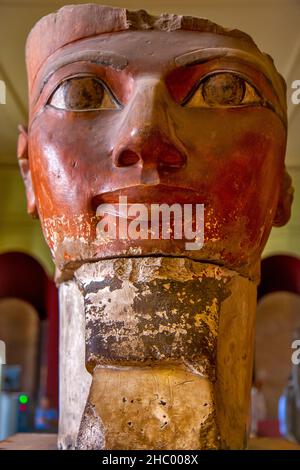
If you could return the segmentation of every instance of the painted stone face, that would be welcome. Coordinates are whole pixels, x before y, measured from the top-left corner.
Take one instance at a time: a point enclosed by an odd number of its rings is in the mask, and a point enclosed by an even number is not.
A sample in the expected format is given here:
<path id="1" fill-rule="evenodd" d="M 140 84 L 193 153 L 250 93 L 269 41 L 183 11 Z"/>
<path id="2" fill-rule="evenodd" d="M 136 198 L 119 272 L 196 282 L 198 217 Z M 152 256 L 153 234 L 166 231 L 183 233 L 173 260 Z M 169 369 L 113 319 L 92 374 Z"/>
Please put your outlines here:
<path id="1" fill-rule="evenodd" d="M 75 41 L 58 48 L 45 59 L 30 82 L 30 118 L 28 134 L 29 164 L 24 156 L 27 137 L 23 129 L 20 136 L 19 153 L 22 170 L 26 180 L 29 212 L 37 211 L 57 266 L 61 269 L 86 261 L 115 256 L 163 254 L 188 257 L 224 265 L 250 277 L 255 277 L 260 256 L 272 226 L 285 223 L 289 216 L 289 208 L 284 191 L 284 162 L 286 139 L 286 112 L 284 84 L 269 57 L 261 53 L 250 39 L 208 32 L 180 30 L 171 31 L 149 30 L 131 30 L 100 34 Z M 204 246 L 201 250 L 189 251 L 185 249 L 185 240 L 117 239 L 107 243 L 97 239 L 97 208 L 102 204 L 116 204 L 120 196 L 126 196 L 128 203 L 159 204 L 205 204 Z"/>

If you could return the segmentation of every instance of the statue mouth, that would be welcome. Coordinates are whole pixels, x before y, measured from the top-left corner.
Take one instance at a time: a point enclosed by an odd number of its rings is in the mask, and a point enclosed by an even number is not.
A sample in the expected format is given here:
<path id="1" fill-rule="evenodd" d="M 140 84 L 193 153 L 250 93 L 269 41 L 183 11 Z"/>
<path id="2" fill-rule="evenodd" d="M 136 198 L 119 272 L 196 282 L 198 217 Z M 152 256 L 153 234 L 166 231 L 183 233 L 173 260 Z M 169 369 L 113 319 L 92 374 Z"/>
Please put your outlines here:
<path id="1" fill-rule="evenodd" d="M 121 188 L 117 190 L 100 194 L 93 197 L 91 204 L 94 211 L 102 204 L 119 204 L 119 197 L 127 197 L 127 204 L 144 204 L 148 206 L 152 204 L 166 204 L 170 205 L 175 204 L 188 204 L 203 203 L 203 197 L 196 191 L 192 189 L 179 186 L 170 186 L 163 184 L 159 184 L 155 185 L 138 185 L 125 188 Z"/>
<path id="2" fill-rule="evenodd" d="M 141 186 L 124 189 L 95 198 L 94 205 L 98 205 L 96 209 L 96 214 L 98 221 L 96 228 L 96 241 L 107 245 L 121 242 L 137 248 L 146 241 L 153 241 L 154 246 L 162 240 L 185 241 L 185 250 L 199 250 L 203 247 L 204 239 L 204 205 L 198 202 L 200 197 L 193 191 L 186 192 L 180 188 L 157 185 L 148 187 Z"/>

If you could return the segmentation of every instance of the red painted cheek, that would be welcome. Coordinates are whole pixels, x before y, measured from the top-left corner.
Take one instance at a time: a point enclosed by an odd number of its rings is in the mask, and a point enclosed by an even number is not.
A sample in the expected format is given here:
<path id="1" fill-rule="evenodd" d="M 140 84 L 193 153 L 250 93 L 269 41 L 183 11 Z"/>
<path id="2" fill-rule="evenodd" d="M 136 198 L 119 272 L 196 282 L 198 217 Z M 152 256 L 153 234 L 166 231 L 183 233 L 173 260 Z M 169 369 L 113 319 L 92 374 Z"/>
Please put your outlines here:
<path id="1" fill-rule="evenodd" d="M 270 184 L 273 180 L 272 175 L 276 175 L 276 169 L 272 160 L 270 141 L 263 136 L 255 133 L 248 133 L 242 137 L 229 154 L 225 155 L 219 168 L 213 183 L 214 204 L 217 218 L 221 221 L 225 230 L 239 222 L 243 224 L 246 229 L 245 237 L 251 242 L 256 239 L 267 216 L 267 211 L 271 208 L 267 206 L 268 196 L 272 190 Z M 266 174 L 269 174 L 269 181 L 266 181 Z"/>

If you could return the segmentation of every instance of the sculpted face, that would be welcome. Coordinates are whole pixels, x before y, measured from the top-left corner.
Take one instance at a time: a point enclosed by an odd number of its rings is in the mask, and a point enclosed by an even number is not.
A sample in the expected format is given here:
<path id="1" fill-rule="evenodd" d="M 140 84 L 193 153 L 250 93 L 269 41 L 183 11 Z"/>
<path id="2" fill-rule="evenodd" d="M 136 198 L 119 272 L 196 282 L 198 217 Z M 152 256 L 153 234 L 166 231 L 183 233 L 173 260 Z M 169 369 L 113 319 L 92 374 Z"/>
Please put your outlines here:
<path id="1" fill-rule="evenodd" d="M 27 187 L 28 208 L 31 213 L 37 212 L 57 266 L 61 269 L 80 262 L 114 256 L 156 254 L 182 255 L 224 265 L 244 274 L 255 277 L 258 261 L 272 226 L 284 224 L 289 217 L 290 195 L 289 180 L 284 179 L 284 162 L 286 139 L 286 119 L 285 88 L 269 57 L 261 53 L 250 39 L 200 31 L 128 30 L 101 34 L 75 41 L 58 48 L 46 58 L 30 77 L 30 116 L 28 132 L 29 166 L 27 158 L 27 133 L 21 128 L 19 147 L 20 164 Z M 205 206 L 205 237 L 203 249 L 196 251 L 185 251 L 184 240 L 115 240 L 107 244 L 97 240 L 97 207 L 103 203 L 117 203 L 120 195 L 127 196 L 129 203 L 199 203 Z M 29 64 L 34 53 L 32 49 L 27 58 Z"/>

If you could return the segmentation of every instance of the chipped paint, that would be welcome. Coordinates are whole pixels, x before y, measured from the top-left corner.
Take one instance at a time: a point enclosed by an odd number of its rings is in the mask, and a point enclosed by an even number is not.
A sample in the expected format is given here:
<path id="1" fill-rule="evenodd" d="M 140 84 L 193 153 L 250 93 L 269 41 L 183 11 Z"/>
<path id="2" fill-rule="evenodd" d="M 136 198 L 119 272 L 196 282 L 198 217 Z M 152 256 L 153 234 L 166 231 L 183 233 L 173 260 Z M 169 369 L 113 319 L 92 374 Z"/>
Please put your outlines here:
<path id="1" fill-rule="evenodd" d="M 77 270 L 75 274 L 79 286 L 83 294 L 86 320 L 86 349 L 88 368 L 92 368 L 99 364 L 133 364 L 157 361 L 188 361 L 195 368 L 213 379 L 215 375 L 215 363 L 219 312 L 223 301 L 230 293 L 228 286 L 233 273 L 223 268 L 180 258 L 143 258 L 131 259 L 126 258 L 86 264 Z"/>

